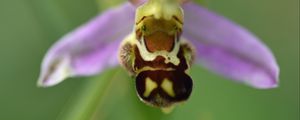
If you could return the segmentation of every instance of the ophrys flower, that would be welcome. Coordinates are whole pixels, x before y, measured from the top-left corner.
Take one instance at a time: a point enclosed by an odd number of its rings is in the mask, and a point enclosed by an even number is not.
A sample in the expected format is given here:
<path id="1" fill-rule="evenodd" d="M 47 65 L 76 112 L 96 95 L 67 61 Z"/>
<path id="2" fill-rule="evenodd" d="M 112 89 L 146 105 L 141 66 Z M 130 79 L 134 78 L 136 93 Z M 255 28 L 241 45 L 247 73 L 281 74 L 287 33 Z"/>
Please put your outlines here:
<path id="1" fill-rule="evenodd" d="M 208 69 L 237 81 L 242 82 L 257 88 L 272 88 L 277 86 L 278 82 L 279 68 L 274 58 L 269 49 L 248 31 L 224 18 L 213 13 L 191 2 L 188 2 L 182 5 L 184 14 L 182 13 L 181 8 L 175 0 L 151 0 L 139 8 L 135 16 L 135 7 L 128 3 L 126 3 L 117 8 L 109 10 L 64 37 L 49 50 L 43 61 L 41 74 L 38 83 L 39 86 L 51 86 L 56 84 L 68 77 L 87 76 L 97 74 L 109 67 L 118 65 L 118 49 L 122 40 L 125 39 L 120 53 L 122 53 L 121 62 L 133 76 L 137 77 L 137 91 L 142 100 L 152 105 L 160 107 L 167 107 L 179 102 L 187 99 L 191 91 L 192 84 L 191 79 L 187 73 L 194 56 L 196 64 L 201 64 Z M 193 49 L 183 38 L 194 46 L 195 55 L 193 55 Z M 177 67 L 182 65 L 186 67 Z M 178 98 L 181 94 L 183 97 Z M 131 50 L 134 52 L 127 52 Z"/>

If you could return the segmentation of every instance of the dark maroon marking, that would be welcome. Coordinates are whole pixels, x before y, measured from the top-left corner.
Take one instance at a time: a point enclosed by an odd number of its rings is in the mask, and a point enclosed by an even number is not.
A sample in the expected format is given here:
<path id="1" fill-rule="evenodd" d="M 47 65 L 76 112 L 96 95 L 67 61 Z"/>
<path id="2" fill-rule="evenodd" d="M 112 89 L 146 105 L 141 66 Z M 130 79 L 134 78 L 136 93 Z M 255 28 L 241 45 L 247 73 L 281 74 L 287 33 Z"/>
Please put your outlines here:
<path id="1" fill-rule="evenodd" d="M 183 24 L 183 23 L 177 16 L 173 16 L 173 18 L 181 24 Z"/>
<path id="2" fill-rule="evenodd" d="M 139 70 L 145 67 L 157 68 L 160 70 L 153 70 L 155 71 L 147 70 L 143 71 L 137 74 L 136 77 L 136 88 L 138 95 L 144 102 L 149 104 L 150 105 L 158 107 L 166 107 L 170 106 L 175 103 L 187 100 L 189 97 L 192 91 L 193 84 L 192 80 L 185 72 L 188 68 L 187 64 L 191 64 L 191 61 L 186 61 L 185 56 L 184 58 L 184 53 L 190 51 L 191 53 L 192 49 L 187 45 L 189 44 L 181 44 L 177 56 L 179 58 L 180 62 L 177 66 L 171 63 L 166 64 L 165 62 L 165 58 L 161 56 L 157 56 L 153 61 L 144 61 L 141 56 L 137 46 L 133 46 L 133 50 L 135 55 L 135 62 L 134 66 L 135 70 Z M 157 83 L 158 87 L 154 89 L 148 97 L 144 97 L 143 95 L 145 91 L 145 81 L 148 76 L 152 81 L 153 81 Z M 176 95 L 172 97 L 161 88 L 161 84 L 164 79 L 166 79 L 170 80 L 173 84 L 173 89 L 175 94 Z M 165 70 L 166 68 L 171 68 L 175 70 L 169 71 Z"/>
<path id="3" fill-rule="evenodd" d="M 172 68 L 180 71 L 184 71 L 188 69 L 188 66 L 185 58 L 184 55 L 183 47 L 180 47 L 179 51 L 177 55 L 180 61 L 179 65 L 177 66 L 172 63 L 167 63 L 167 64 L 163 61 L 165 61 L 165 58 L 161 56 L 159 56 L 152 61 L 147 61 L 143 60 L 143 59 L 140 54 L 139 49 L 138 50 L 137 46 L 133 46 L 134 48 L 133 47 L 135 54 L 134 52 L 136 59 L 135 57 L 135 61 L 134 68 L 138 70 L 142 68 L 148 66 L 146 67 L 159 68 L 164 69 L 168 68 Z"/>
<path id="4" fill-rule="evenodd" d="M 154 71 L 144 71 L 138 74 L 136 78 L 136 89 L 139 96 L 143 101 L 154 106 L 159 107 L 166 107 L 170 106 L 175 103 L 187 100 L 189 97 L 192 91 L 193 84 L 192 80 L 184 71 L 180 71 L 176 70 L 177 71 L 171 71 L 158 70 Z M 145 89 L 146 78 L 150 78 L 153 81 L 157 83 L 158 87 L 154 89 L 148 97 L 143 96 Z M 164 79 L 166 79 L 170 80 L 173 84 L 173 88 L 175 95 L 176 96 L 169 96 L 161 87 L 161 85 Z"/>
<path id="5" fill-rule="evenodd" d="M 147 16 L 143 16 L 137 23 L 136 21 L 136 25 L 137 25 L 144 20 Z M 153 16 L 152 14 L 151 16 Z"/>

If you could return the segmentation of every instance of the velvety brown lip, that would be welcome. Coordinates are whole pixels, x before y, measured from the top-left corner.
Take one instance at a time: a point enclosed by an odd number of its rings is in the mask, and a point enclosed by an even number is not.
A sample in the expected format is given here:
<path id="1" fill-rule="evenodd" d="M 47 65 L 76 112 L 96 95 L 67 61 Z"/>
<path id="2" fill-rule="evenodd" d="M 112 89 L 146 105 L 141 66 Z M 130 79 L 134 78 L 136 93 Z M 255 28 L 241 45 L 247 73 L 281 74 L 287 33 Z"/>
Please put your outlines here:
<path id="1" fill-rule="evenodd" d="M 183 101 L 186 101 L 189 97 L 192 91 L 193 85 L 192 79 L 187 74 L 182 71 L 172 71 L 156 70 L 154 71 L 144 71 L 138 74 L 136 78 L 136 89 L 139 96 L 145 102 L 157 107 L 168 107 L 175 103 Z M 146 97 L 142 95 L 145 92 L 146 86 L 145 82 L 146 78 L 149 78 L 159 86 L 153 90 L 149 96 Z M 165 78 L 171 81 L 173 85 L 173 90 L 175 94 L 175 96 L 171 96 L 164 90 L 161 87 L 162 82 Z"/>
<path id="2" fill-rule="evenodd" d="M 159 31 L 157 32 L 156 32 L 150 35 L 144 37 L 144 39 L 146 47 L 147 48 L 149 52 L 161 51 L 165 50 L 169 52 L 171 52 L 174 47 L 175 40 L 175 36 L 173 35 L 168 35 L 168 34 L 164 32 Z"/>

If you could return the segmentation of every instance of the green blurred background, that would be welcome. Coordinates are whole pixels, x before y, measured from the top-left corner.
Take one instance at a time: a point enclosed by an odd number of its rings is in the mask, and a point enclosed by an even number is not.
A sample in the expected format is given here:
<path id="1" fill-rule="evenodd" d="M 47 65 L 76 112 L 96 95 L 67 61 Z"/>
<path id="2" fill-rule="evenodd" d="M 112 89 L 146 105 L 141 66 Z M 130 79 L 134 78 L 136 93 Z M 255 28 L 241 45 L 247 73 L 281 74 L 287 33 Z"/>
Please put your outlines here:
<path id="1" fill-rule="evenodd" d="M 81 114 L 84 107 L 91 106 L 98 109 L 93 114 L 93 119 L 118 120 L 156 120 L 160 119 L 165 120 L 235 120 L 299 120 L 299 0 L 210 0 L 204 3 L 209 8 L 241 24 L 252 31 L 264 41 L 273 51 L 277 59 L 281 69 L 279 88 L 268 90 L 259 90 L 227 80 L 208 71 L 198 66 L 192 68 L 192 74 L 195 83 L 193 93 L 189 101 L 175 109 L 171 114 L 165 115 L 159 110 L 147 106 L 140 102 L 135 94 L 134 83 L 122 69 L 118 68 L 111 69 L 102 74 L 95 77 L 70 79 L 57 86 L 45 89 L 36 87 L 36 81 L 39 73 L 40 63 L 46 51 L 56 40 L 69 31 L 88 20 L 99 12 L 99 5 L 102 10 L 108 5 L 101 4 L 101 0 L 0 0 L 0 101 L 0 120 L 47 120 L 62 119 L 76 117 L 76 115 Z M 100 87 L 95 89 L 95 84 L 101 84 Z M 97 106 L 89 104 L 97 102 Z M 105 3 L 110 3 L 106 0 Z M 95 100 L 91 102 L 88 100 Z"/>

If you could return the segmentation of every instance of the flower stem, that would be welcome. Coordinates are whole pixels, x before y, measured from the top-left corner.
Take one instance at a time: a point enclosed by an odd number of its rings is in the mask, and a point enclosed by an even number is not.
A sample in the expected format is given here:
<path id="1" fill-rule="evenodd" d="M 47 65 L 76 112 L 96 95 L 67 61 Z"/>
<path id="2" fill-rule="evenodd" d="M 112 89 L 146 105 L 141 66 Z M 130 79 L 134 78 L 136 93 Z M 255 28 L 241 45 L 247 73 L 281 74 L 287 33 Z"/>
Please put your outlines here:
<path id="1" fill-rule="evenodd" d="M 78 94 L 76 94 L 70 98 L 70 101 L 58 117 L 59 120 L 89 120 L 97 109 L 98 105 L 100 102 L 107 86 L 110 82 L 112 77 L 116 74 L 118 70 L 111 70 L 101 74 L 101 77 L 95 77 L 89 80 L 86 80 L 85 85 L 79 90 Z"/>

